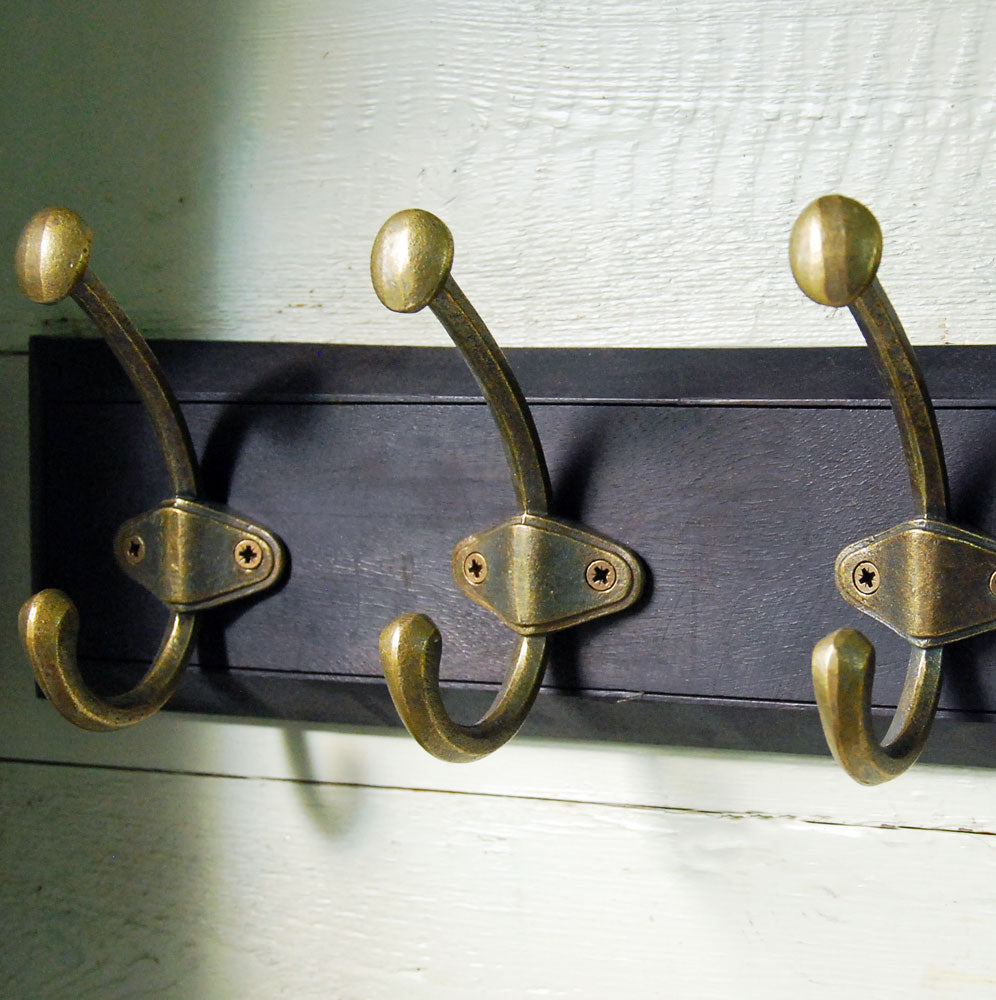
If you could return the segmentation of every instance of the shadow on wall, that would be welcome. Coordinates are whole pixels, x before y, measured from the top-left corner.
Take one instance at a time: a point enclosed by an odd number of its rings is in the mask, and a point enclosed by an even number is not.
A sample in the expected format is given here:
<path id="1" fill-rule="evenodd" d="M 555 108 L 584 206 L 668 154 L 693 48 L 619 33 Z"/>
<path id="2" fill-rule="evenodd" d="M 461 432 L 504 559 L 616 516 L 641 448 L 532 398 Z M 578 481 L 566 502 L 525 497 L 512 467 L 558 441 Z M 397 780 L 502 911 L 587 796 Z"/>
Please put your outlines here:
<path id="1" fill-rule="evenodd" d="M 4 141 L 0 145 L 0 244 L 5 248 L 0 273 L 0 350 L 23 350 L 31 333 L 94 332 L 70 301 L 44 310 L 22 298 L 8 262 L 22 225 L 33 212 L 48 204 L 62 204 L 78 212 L 94 230 L 94 268 L 146 335 L 156 335 L 166 327 L 172 335 L 209 328 L 218 194 L 223 183 L 223 155 L 233 147 L 233 133 L 244 133 L 244 101 L 237 101 L 241 62 L 223 54 L 239 38 L 239 4 L 163 4 L 155 0 L 99 0 L 79 5 L 48 3 L 13 5 L 4 13 L 5 83 L 0 113 Z"/>

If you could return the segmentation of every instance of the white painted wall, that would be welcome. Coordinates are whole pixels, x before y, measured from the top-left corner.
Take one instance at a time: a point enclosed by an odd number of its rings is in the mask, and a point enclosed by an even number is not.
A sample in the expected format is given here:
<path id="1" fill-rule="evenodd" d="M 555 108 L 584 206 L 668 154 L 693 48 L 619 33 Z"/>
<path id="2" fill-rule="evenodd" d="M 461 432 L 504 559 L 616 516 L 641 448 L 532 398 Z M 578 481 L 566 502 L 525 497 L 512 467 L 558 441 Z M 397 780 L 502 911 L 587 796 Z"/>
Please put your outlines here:
<path id="1" fill-rule="evenodd" d="M 882 277 L 915 343 L 993 341 L 996 239 L 996 8 L 987 0 L 885 0 L 873 6 L 745 0 L 605 3 L 415 2 L 45 3 L 6 9 L 0 133 L 0 244 L 11 248 L 24 218 L 46 202 L 75 206 L 97 231 L 93 265 L 149 335 L 393 343 L 447 343 L 430 316 L 390 316 L 375 302 L 365 267 L 371 238 L 387 214 L 413 203 L 440 213 L 456 234 L 456 277 L 505 345 L 796 345 L 861 343 L 849 317 L 813 306 L 796 291 L 786 264 L 787 229 L 810 198 L 837 189 L 868 202 L 887 233 Z M 859 789 L 825 759 L 521 740 L 472 767 L 439 764 L 403 736 L 161 715 L 132 731 L 104 736 L 75 731 L 36 699 L 14 629 L 15 610 L 28 593 L 26 343 L 31 332 L 87 332 L 70 307 L 39 308 L 19 299 L 9 268 L 0 269 L 0 493 L 5 555 L 0 600 L 0 995 L 14 997 L 342 998 L 875 997 L 992 997 L 996 972 L 989 925 L 996 909 L 996 774 L 984 770 L 920 767 L 883 789 Z"/>

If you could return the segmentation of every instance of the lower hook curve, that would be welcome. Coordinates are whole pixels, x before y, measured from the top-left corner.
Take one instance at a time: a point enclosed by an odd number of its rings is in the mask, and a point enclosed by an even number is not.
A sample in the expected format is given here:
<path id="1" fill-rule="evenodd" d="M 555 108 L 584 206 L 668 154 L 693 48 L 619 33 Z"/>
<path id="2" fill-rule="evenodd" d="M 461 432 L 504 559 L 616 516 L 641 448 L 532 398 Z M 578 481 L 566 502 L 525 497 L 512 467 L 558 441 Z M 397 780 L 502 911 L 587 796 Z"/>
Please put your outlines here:
<path id="1" fill-rule="evenodd" d="M 879 742 L 872 731 L 871 700 L 875 666 L 875 649 L 865 636 L 853 629 L 840 629 L 823 638 L 813 649 L 812 672 L 817 704 L 825 736 L 834 758 L 854 780 L 865 785 L 877 785 L 897 777 L 917 760 L 928 738 L 938 701 L 941 686 L 943 647 L 912 649 L 905 682 L 895 714 L 883 741 Z"/>
<path id="2" fill-rule="evenodd" d="M 150 668 L 138 684 L 124 694 L 102 698 L 91 691 L 82 678 L 77 664 L 77 644 L 79 629 L 79 613 L 73 601 L 61 590 L 45 589 L 36 594 L 22 606 L 19 616 L 19 630 L 30 659 L 37 682 L 48 699 L 65 718 L 82 728 L 92 731 L 109 731 L 133 725 L 153 714 L 169 699 L 181 679 L 196 633 L 195 613 L 173 612 L 158 651 Z"/>
<path id="3" fill-rule="evenodd" d="M 536 698 L 546 665 L 546 635 L 521 636 L 516 655 L 490 708 L 480 720 L 468 726 L 453 720 L 443 705 L 439 681 L 442 639 L 434 623 L 426 615 L 409 613 L 400 616 L 382 630 L 380 637 L 381 661 L 393 702 L 407 729 L 421 746 L 439 759 L 450 762 L 471 762 L 488 755 L 511 739 L 522 725 Z"/>

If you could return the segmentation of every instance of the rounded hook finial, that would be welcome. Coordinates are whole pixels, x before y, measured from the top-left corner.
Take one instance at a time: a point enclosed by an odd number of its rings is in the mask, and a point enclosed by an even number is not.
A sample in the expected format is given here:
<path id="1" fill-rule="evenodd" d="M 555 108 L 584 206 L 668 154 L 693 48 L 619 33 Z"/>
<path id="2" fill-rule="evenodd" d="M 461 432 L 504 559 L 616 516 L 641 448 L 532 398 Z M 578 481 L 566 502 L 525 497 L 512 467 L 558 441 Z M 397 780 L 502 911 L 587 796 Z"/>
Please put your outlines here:
<path id="1" fill-rule="evenodd" d="M 15 267 L 18 281 L 25 294 L 35 302 L 48 304 L 56 302 L 67 295 L 85 271 L 89 260 L 92 234 L 90 229 L 76 213 L 62 207 L 46 207 L 32 216 L 22 231 L 15 253 Z"/>
<path id="2" fill-rule="evenodd" d="M 881 259 L 882 245 L 881 229 L 873 214 L 861 202 L 835 193 L 819 198 L 804 209 L 793 227 L 790 240 L 790 262 L 795 279 L 804 293 L 818 303 L 838 307 L 852 304 L 874 279 Z"/>
<path id="3" fill-rule="evenodd" d="M 384 223 L 374 241 L 371 256 L 371 277 L 377 296 L 386 307 L 397 312 L 415 312 L 425 307 L 438 293 L 449 275 L 453 258 L 453 238 L 447 226 L 436 216 L 424 210 L 408 209 L 395 214 Z"/>

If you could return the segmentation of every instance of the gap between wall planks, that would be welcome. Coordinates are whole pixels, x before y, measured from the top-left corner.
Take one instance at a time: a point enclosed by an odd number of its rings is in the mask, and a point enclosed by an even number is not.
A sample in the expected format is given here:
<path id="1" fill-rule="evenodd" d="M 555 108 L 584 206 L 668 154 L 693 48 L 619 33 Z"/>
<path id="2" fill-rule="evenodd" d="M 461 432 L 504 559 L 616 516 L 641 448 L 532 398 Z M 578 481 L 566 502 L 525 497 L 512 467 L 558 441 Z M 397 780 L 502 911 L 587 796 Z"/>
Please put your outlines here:
<path id="1" fill-rule="evenodd" d="M 5 816 L 0 848 L 3 911 L 26 914 L 10 927 L 0 963 L 10 996 L 184 996 L 431 998 L 607 997 L 625 980 L 628 997 L 674 995 L 723 998 L 754 995 L 749 984 L 763 983 L 765 996 L 788 998 L 859 993 L 888 971 L 889 995 L 989 997 L 996 974 L 996 952 L 964 941 L 965 928 L 992 922 L 996 909 L 991 886 L 992 840 L 987 836 L 804 823 L 792 818 L 728 815 L 350 787 L 0 764 Z M 933 861 L 919 878 L 909 878 L 912 839 Z M 135 822 L 135 816 L 171 817 L 170 822 Z M 923 919 L 927 898 L 935 918 Z"/>

